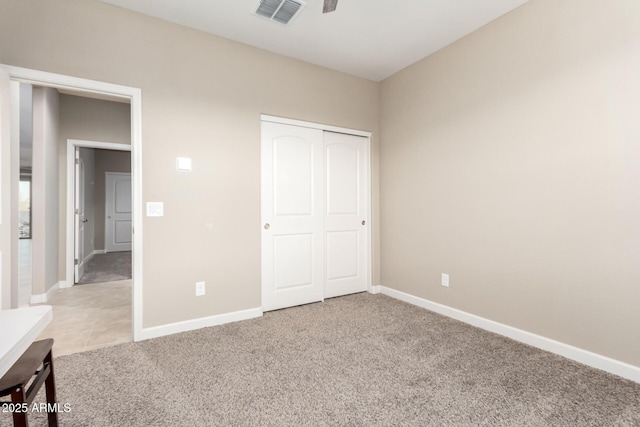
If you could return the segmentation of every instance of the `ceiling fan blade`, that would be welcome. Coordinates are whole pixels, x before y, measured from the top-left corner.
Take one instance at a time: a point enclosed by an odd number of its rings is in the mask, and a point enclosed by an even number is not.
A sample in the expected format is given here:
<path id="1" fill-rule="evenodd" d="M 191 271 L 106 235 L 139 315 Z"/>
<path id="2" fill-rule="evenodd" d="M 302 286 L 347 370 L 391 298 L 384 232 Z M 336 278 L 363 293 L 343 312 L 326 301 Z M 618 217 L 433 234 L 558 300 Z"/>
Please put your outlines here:
<path id="1" fill-rule="evenodd" d="M 339 0 L 324 0 L 323 13 L 326 13 L 335 11 L 337 5 L 337 1 Z"/>

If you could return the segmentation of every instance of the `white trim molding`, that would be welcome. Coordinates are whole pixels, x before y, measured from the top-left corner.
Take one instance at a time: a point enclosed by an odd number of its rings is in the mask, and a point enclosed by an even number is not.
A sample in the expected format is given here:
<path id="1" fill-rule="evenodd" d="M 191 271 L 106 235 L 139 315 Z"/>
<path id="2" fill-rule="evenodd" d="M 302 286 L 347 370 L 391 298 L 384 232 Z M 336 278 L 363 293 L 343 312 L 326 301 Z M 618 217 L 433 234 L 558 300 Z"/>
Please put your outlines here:
<path id="1" fill-rule="evenodd" d="M 167 324 L 149 328 L 142 329 L 140 336 L 140 340 L 144 340 L 151 339 L 173 334 L 195 330 L 207 327 L 217 326 L 228 323 L 262 317 L 263 313 L 262 308 L 255 308 L 228 313 L 190 320 Z"/>
<path id="2" fill-rule="evenodd" d="M 30 304 L 40 304 L 48 302 L 52 294 L 56 291 L 62 287 L 60 282 L 58 282 L 52 286 L 46 293 L 40 294 L 32 294 L 30 297 L 30 301 L 29 299 Z"/>
<path id="3" fill-rule="evenodd" d="M 69 283 L 69 282 L 65 280 L 62 280 L 58 282 L 59 284 L 59 288 L 61 289 L 73 287 L 74 283 Z"/>
<path id="4" fill-rule="evenodd" d="M 347 128 L 332 126 L 333 125 L 322 124 L 293 119 L 261 114 L 261 121 L 271 122 L 315 129 L 319 129 L 325 131 L 340 133 L 344 133 L 352 135 L 361 136 L 371 138 L 372 132 Z"/>
<path id="5" fill-rule="evenodd" d="M 386 287 L 380 286 L 381 293 L 391 297 L 477 327 L 564 357 L 594 368 L 602 370 L 636 382 L 640 383 L 640 367 L 635 366 L 598 354 L 513 327 L 434 302 Z"/>

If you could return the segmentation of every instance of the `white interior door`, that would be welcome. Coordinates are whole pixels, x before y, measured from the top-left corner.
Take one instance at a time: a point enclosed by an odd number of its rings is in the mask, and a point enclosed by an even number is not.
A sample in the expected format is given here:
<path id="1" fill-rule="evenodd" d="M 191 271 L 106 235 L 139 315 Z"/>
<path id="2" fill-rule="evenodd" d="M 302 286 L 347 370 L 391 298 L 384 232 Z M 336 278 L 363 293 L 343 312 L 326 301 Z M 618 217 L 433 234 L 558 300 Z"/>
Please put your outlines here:
<path id="1" fill-rule="evenodd" d="M 367 290 L 368 280 L 368 138 L 329 132 L 318 129 L 262 121 L 262 217 L 263 223 L 262 254 L 262 306 L 265 311 L 320 301 L 326 298 Z"/>
<path id="2" fill-rule="evenodd" d="M 132 218 L 131 177 L 130 173 L 108 173 L 106 175 L 106 197 L 105 204 L 106 208 L 105 217 L 106 221 L 105 226 L 105 252 L 131 251 L 132 244 Z"/>
<path id="3" fill-rule="evenodd" d="M 368 247 L 367 194 L 367 138 L 340 133 L 324 132 L 325 172 L 325 256 L 326 260 L 325 293 L 326 298 L 367 291 L 367 251 Z"/>
<path id="4" fill-rule="evenodd" d="M 84 273 L 84 239 L 86 218 L 85 217 L 85 175 L 84 161 L 80 157 L 79 147 L 75 147 L 75 172 L 74 176 L 75 180 L 75 210 L 74 223 L 75 227 L 74 264 L 74 284 L 79 282 Z"/>
<path id="5" fill-rule="evenodd" d="M 266 311 L 324 300 L 324 289 L 323 222 L 322 195 L 323 191 L 322 171 L 323 155 L 322 130 L 262 122 L 262 217 L 263 223 L 262 254 L 262 307 Z"/>

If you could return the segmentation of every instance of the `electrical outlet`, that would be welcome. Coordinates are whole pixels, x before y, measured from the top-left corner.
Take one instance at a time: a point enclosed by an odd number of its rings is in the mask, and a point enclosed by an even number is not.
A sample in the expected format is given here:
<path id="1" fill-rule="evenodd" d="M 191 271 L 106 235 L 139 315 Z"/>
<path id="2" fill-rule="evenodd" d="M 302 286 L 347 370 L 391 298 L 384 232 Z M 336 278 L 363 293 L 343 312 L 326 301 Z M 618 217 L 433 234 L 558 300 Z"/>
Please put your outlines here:
<path id="1" fill-rule="evenodd" d="M 198 296 L 204 296 L 205 294 L 205 282 L 196 282 L 195 287 L 195 295 Z"/>
<path id="2" fill-rule="evenodd" d="M 442 273 L 441 278 L 441 285 L 445 287 L 449 287 L 449 275 L 444 273 Z"/>

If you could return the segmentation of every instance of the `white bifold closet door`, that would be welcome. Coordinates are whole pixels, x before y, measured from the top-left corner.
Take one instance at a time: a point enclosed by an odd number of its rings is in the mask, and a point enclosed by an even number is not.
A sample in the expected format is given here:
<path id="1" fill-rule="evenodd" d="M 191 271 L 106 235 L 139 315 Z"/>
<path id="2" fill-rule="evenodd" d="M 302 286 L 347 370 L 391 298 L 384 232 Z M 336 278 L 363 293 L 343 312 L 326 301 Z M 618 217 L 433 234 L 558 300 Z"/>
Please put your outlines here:
<path id="1" fill-rule="evenodd" d="M 367 290 L 368 246 L 367 189 L 368 139 L 364 137 L 272 122 L 262 122 L 262 308 L 266 311 L 319 301 L 323 299 Z"/>

